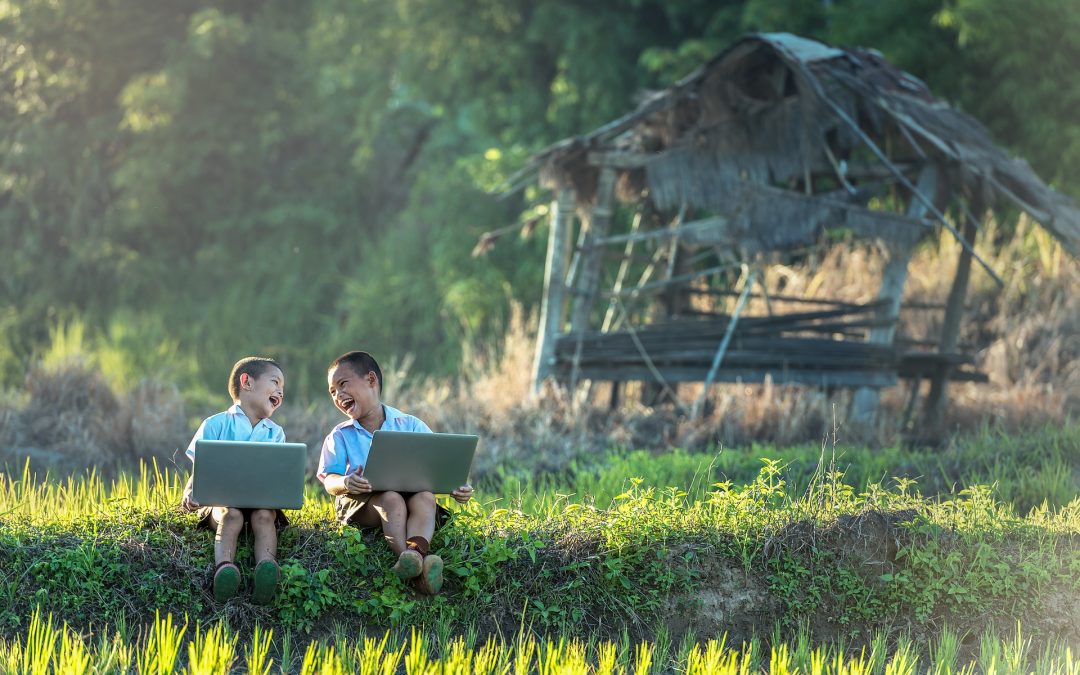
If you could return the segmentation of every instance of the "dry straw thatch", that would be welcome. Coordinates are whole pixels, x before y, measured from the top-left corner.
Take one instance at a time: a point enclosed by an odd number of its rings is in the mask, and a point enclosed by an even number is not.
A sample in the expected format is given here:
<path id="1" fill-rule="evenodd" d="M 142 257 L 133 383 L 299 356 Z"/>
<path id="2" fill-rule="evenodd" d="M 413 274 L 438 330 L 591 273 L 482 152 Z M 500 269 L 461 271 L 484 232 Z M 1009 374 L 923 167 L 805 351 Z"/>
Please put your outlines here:
<path id="1" fill-rule="evenodd" d="M 1013 158 L 996 145 L 980 122 L 934 97 L 921 81 L 889 64 L 878 52 L 865 49 L 839 49 L 786 33 L 748 35 L 670 88 L 649 95 L 636 110 L 585 135 L 562 140 L 534 156 L 522 175 L 538 170 L 545 186 L 574 188 L 581 203 L 593 200 L 599 169 L 596 153 L 614 153 L 637 167 L 624 165 L 625 172 L 644 174 L 650 202 L 663 212 L 688 206 L 726 215 L 729 242 L 748 237 L 747 245 L 768 249 L 809 242 L 825 223 L 875 235 L 896 230 L 902 216 L 866 209 L 866 191 L 838 190 L 818 195 L 811 184 L 816 177 L 844 177 L 848 186 L 898 178 L 869 147 L 888 140 L 887 162 L 911 178 L 919 166 L 934 163 L 948 170 L 952 192 L 965 191 L 989 208 L 1010 204 L 1026 212 L 1058 238 L 1072 255 L 1080 254 L 1080 211 L 1072 201 L 1045 185 L 1022 159 Z M 640 192 L 623 196 L 637 200 Z"/>

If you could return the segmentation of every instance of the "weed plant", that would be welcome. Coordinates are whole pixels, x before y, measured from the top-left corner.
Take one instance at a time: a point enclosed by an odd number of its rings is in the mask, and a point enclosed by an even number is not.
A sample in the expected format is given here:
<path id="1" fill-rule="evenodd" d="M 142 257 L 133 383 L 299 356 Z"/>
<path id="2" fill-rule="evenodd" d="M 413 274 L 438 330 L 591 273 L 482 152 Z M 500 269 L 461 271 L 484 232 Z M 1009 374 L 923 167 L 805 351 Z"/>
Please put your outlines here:
<path id="1" fill-rule="evenodd" d="M 156 612 L 186 618 L 192 626 L 226 617 L 244 631 L 259 623 L 271 631 L 323 635 L 339 624 L 352 632 L 424 624 L 453 635 L 473 626 L 485 633 L 508 633 L 522 622 L 542 632 L 572 637 L 611 635 L 625 629 L 645 637 L 677 617 L 691 617 L 691 624 L 710 625 L 701 594 L 759 592 L 755 630 L 776 621 L 788 629 L 806 620 L 837 636 L 865 637 L 873 631 L 905 626 L 923 630 L 947 620 L 966 630 L 978 629 L 992 618 L 1023 619 L 1030 633 L 1045 641 L 1075 633 L 1074 599 L 1080 591 L 1080 498 L 1060 508 L 1039 507 L 1022 516 L 994 497 L 989 486 L 971 485 L 946 500 L 926 500 L 908 478 L 856 489 L 828 464 L 821 465 L 804 488 L 792 489 L 778 460 L 766 460 L 752 482 L 689 483 L 689 489 L 658 488 L 633 477 L 607 502 L 538 496 L 527 513 L 508 500 L 477 501 L 459 509 L 433 541 L 447 563 L 445 592 L 433 598 L 417 596 L 390 574 L 391 553 L 377 535 L 333 524 L 330 500 L 314 489 L 281 538 L 282 583 L 272 608 L 254 608 L 243 597 L 215 606 L 205 588 L 212 560 L 211 536 L 194 528 L 194 517 L 177 511 L 183 477 L 152 467 L 107 483 L 94 473 L 60 482 L 38 481 L 28 473 L 0 481 L 0 634 L 22 635 L 36 607 L 77 627 L 151 624 Z M 227 638 L 193 629 L 192 640 L 218 644 Z M 250 544 L 243 544 L 238 558 L 241 566 L 250 565 Z"/>
<path id="2" fill-rule="evenodd" d="M 971 485 L 991 485 L 994 496 L 1022 513 L 1043 505 L 1059 509 L 1080 495 L 1080 425 L 1048 426 L 1013 436 L 987 427 L 976 434 L 956 437 L 946 449 L 844 447 L 837 450 L 814 444 L 782 448 L 754 444 L 747 448 L 722 448 L 696 452 L 679 449 L 664 453 L 617 449 L 601 453 L 578 453 L 557 471 L 537 471 L 530 465 L 504 464 L 487 473 L 480 482 L 482 495 L 496 494 L 528 513 L 548 510 L 554 502 L 589 503 L 605 508 L 624 489 L 627 476 L 644 476 L 647 486 L 681 485 L 692 499 L 702 499 L 718 481 L 746 484 L 757 478 L 764 456 L 779 462 L 786 485 L 795 492 L 805 491 L 824 462 L 843 472 L 843 481 L 862 493 L 875 484 L 898 485 L 896 479 L 917 480 L 923 496 L 946 498 Z"/>

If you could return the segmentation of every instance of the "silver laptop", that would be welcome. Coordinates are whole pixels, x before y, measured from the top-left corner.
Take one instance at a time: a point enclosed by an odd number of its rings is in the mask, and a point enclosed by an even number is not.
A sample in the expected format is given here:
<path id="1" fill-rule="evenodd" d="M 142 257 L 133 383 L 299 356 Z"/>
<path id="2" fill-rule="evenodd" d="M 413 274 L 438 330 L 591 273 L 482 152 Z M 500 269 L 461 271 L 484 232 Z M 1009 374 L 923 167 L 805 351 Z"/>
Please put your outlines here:
<path id="1" fill-rule="evenodd" d="M 439 494 L 446 494 L 468 483 L 472 463 L 479 437 L 473 435 L 436 433 L 404 432 L 377 430 L 374 434 L 363 476 L 370 482 L 374 491 L 388 491 L 411 492 L 428 491 Z"/>
<path id="2" fill-rule="evenodd" d="M 238 441 L 197 440 L 195 448 L 192 493 L 194 499 L 202 506 L 225 506 L 241 508 L 298 509 L 303 506 L 306 463 L 306 445 L 301 443 L 250 442 Z"/>

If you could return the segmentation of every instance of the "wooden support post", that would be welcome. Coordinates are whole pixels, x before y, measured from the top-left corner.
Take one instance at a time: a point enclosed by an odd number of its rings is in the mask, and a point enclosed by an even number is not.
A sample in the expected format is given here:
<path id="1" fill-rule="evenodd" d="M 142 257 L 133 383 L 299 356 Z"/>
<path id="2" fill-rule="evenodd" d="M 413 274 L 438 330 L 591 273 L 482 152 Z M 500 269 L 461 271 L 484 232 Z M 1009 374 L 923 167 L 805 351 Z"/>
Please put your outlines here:
<path id="1" fill-rule="evenodd" d="M 545 269 L 544 285 L 533 374 L 533 390 L 538 391 L 543 380 L 550 374 L 554 359 L 555 338 L 561 332 L 566 283 L 567 241 L 570 235 L 574 208 L 574 191 L 569 188 L 561 188 L 556 200 L 551 204 L 549 237 Z"/>
<path id="2" fill-rule="evenodd" d="M 956 351 L 964 307 L 964 302 L 970 277 L 972 258 L 971 249 L 973 248 L 976 231 L 976 222 L 969 216 L 964 218 L 964 226 L 961 234 L 973 246 L 962 247 L 958 261 L 955 278 L 948 297 L 938 349 L 939 353 L 952 353 Z M 935 435 L 941 431 L 947 397 L 948 380 L 951 368 L 945 365 L 931 380 L 931 387 L 926 399 L 924 412 L 925 428 L 931 434 Z M 981 212 L 981 207 L 975 209 L 976 214 Z"/>
<path id="3" fill-rule="evenodd" d="M 872 344 L 892 345 L 904 287 L 908 274 L 908 265 L 920 232 L 914 230 L 903 240 L 898 240 L 889 247 L 888 254 L 889 260 L 883 272 L 877 299 L 886 301 L 878 315 L 887 320 L 887 325 L 871 329 L 868 342 Z M 873 388 L 863 387 L 856 390 L 852 400 L 852 410 L 850 425 L 856 436 L 871 437 L 876 422 L 881 392 Z M 922 170 L 916 185 L 917 194 L 912 195 L 908 208 L 908 216 L 917 219 L 924 217 L 929 211 L 927 204 L 933 204 L 939 181 L 938 170 L 932 164 Z"/>
<path id="4" fill-rule="evenodd" d="M 709 389 L 715 378 L 734 332 L 739 318 L 751 292 L 755 281 L 755 272 L 747 272 L 745 285 L 724 334 L 703 384 L 702 390 L 691 410 L 691 420 L 697 420 L 702 413 Z"/>
<path id="5" fill-rule="evenodd" d="M 922 378 L 915 378 L 909 381 L 908 399 L 904 410 L 899 428 L 901 432 L 905 432 L 911 420 L 918 397 L 922 382 Z"/>
<path id="6" fill-rule="evenodd" d="M 602 250 L 597 242 L 607 236 L 612 214 L 612 206 L 616 173 L 612 167 L 602 167 L 599 175 L 595 203 L 579 260 L 580 267 L 577 280 L 571 320 L 571 332 L 577 334 L 577 338 L 571 370 L 570 385 L 572 391 L 576 388 L 584 333 L 588 329 L 589 319 L 597 296 L 601 272 Z"/>

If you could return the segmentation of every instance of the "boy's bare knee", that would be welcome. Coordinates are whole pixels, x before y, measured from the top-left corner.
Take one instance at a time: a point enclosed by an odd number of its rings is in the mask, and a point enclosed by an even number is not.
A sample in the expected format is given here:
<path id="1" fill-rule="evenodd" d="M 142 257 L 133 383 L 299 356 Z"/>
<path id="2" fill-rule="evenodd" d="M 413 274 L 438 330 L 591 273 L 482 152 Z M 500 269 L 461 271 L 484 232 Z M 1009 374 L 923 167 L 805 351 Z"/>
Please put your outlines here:
<path id="1" fill-rule="evenodd" d="M 409 510 L 414 510 L 420 508 L 428 508 L 432 509 L 435 507 L 436 501 L 434 494 L 428 491 L 424 491 L 413 494 L 408 501 Z"/>
<path id="2" fill-rule="evenodd" d="M 260 529 L 274 526 L 276 519 L 276 513 L 273 511 L 265 509 L 257 509 L 251 515 L 251 519 L 252 527 Z"/>
<path id="3" fill-rule="evenodd" d="M 235 508 L 223 507 L 220 512 L 219 521 L 222 527 L 229 530 L 242 528 L 244 519 L 242 511 Z"/>
<path id="4" fill-rule="evenodd" d="M 405 503 L 400 494 L 393 492 L 382 492 L 372 497 L 368 505 L 373 508 L 382 522 L 387 522 L 396 521 L 404 517 L 406 510 Z"/>
<path id="5" fill-rule="evenodd" d="M 397 492 L 389 491 L 381 494 L 378 498 L 379 503 L 386 511 L 402 511 L 405 507 L 405 499 Z"/>

